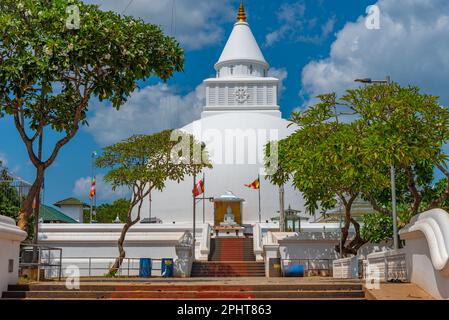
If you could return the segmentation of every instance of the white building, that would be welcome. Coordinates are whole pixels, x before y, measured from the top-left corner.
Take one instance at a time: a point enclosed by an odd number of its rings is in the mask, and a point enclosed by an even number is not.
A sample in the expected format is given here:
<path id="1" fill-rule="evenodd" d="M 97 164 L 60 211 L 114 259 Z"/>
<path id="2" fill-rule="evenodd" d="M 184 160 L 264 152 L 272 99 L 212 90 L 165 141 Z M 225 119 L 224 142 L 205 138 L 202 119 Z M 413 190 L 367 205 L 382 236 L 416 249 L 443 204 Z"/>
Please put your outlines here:
<path id="1" fill-rule="evenodd" d="M 80 223 L 83 223 L 83 210 L 88 207 L 87 204 L 86 204 L 75 198 L 68 198 L 63 200 L 62 200 L 55 203 L 54 206 L 59 207 L 61 212 Z"/>

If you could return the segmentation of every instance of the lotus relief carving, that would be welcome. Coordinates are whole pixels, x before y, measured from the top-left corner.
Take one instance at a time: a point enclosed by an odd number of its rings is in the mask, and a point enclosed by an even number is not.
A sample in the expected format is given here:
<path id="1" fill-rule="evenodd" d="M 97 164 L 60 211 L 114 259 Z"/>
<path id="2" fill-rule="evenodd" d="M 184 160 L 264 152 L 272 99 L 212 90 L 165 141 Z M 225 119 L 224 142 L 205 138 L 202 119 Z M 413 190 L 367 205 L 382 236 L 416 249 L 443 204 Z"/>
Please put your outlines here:
<path id="1" fill-rule="evenodd" d="M 234 97 L 235 95 L 236 100 L 239 104 L 243 104 L 243 103 L 247 102 L 250 95 L 249 94 L 245 88 L 236 88 L 234 92 Z"/>

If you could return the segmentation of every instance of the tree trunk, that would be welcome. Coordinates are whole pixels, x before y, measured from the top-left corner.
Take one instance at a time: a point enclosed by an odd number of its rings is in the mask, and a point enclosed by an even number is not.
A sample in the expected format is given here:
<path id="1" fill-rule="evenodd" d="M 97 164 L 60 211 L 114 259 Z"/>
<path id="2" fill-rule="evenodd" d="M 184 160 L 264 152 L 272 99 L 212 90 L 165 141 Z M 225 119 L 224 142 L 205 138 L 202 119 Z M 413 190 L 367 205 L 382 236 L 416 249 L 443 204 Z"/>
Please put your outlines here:
<path id="1" fill-rule="evenodd" d="M 28 233 L 28 220 L 31 216 L 33 211 L 33 202 L 36 197 L 36 203 L 37 209 L 39 209 L 39 205 L 37 197 L 40 192 L 43 180 L 45 169 L 43 165 L 41 165 L 36 168 L 36 179 L 30 189 L 30 190 L 25 199 L 20 212 L 18 218 L 17 224 L 20 229 Z M 39 223 L 36 220 L 35 223 Z"/>
<path id="2" fill-rule="evenodd" d="M 360 224 L 356 220 L 352 218 L 351 211 L 352 205 L 357 196 L 358 195 L 352 195 L 350 199 L 347 202 L 346 199 L 342 198 L 342 202 L 344 203 L 345 209 L 345 223 L 341 230 L 342 234 L 342 238 L 341 242 L 335 248 L 336 252 L 340 252 L 340 244 L 342 247 L 341 251 L 342 253 L 342 257 L 346 257 L 351 254 L 356 255 L 361 246 L 367 242 L 360 236 Z M 356 233 L 354 239 L 351 240 L 347 246 L 346 244 L 349 234 L 349 229 L 351 224 L 353 224 Z"/>
<path id="3" fill-rule="evenodd" d="M 335 248 L 335 249 L 338 253 L 341 251 L 342 253 L 342 257 L 340 258 L 346 257 L 348 253 L 346 249 L 346 242 L 349 235 L 349 231 L 350 225 L 351 216 L 350 212 L 351 208 L 346 202 L 345 205 L 345 218 L 344 225 L 341 230 L 342 235 L 341 236 L 341 241 Z M 341 250 L 340 250 L 340 246 L 342 246 Z"/>
<path id="4" fill-rule="evenodd" d="M 140 220 L 140 215 L 141 209 L 143 202 L 143 197 L 140 197 L 137 215 L 136 219 L 134 221 L 131 217 L 132 211 L 136 203 L 135 201 L 131 203 L 130 208 L 128 212 L 128 218 L 121 232 L 121 234 L 118 240 L 118 245 L 119 255 L 112 266 L 109 270 L 109 276 L 115 276 L 119 270 L 126 256 L 126 253 L 124 249 L 124 243 L 126 235 L 129 229 L 134 225 Z"/>

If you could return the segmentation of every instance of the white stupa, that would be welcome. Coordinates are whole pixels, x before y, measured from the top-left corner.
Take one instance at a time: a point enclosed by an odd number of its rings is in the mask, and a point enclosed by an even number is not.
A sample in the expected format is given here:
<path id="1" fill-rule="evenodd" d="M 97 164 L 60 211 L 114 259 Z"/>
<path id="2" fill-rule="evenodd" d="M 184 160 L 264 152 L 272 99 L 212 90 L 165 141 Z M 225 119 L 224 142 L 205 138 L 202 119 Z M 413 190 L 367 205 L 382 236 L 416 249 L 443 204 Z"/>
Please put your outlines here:
<path id="1" fill-rule="evenodd" d="M 243 5 L 241 5 L 234 28 L 218 61 L 215 65 L 216 77 L 204 80 L 206 91 L 206 104 L 199 120 L 193 122 L 180 129 L 193 135 L 200 141 L 204 142 L 213 162 L 213 169 L 205 170 L 204 179 L 205 192 L 202 196 L 209 198 L 218 198 L 227 191 L 231 191 L 236 197 L 243 199 L 240 224 L 252 224 L 259 221 L 266 221 L 279 214 L 279 188 L 270 184 L 263 175 L 264 147 L 267 142 L 285 138 L 295 130 L 294 126 L 288 127 L 289 122 L 281 118 L 278 102 L 279 79 L 267 76 L 269 66 L 263 55 L 247 22 Z M 151 196 L 151 215 L 160 218 L 165 223 L 180 223 L 192 221 L 192 201 L 193 178 L 188 176 L 182 183 L 169 182 L 163 192 L 153 192 Z M 304 202 L 300 194 L 289 183 L 285 187 L 285 203 L 298 210 L 304 211 Z M 214 223 L 214 202 L 207 200 L 204 207 L 204 222 Z M 259 215 L 259 191 L 244 186 L 257 179 L 260 173 L 260 218 Z M 196 218 L 199 224 L 203 222 L 203 201 L 197 201 Z M 143 219 L 149 211 L 149 201 L 144 201 L 142 215 Z M 203 178 L 202 174 L 197 181 Z"/>

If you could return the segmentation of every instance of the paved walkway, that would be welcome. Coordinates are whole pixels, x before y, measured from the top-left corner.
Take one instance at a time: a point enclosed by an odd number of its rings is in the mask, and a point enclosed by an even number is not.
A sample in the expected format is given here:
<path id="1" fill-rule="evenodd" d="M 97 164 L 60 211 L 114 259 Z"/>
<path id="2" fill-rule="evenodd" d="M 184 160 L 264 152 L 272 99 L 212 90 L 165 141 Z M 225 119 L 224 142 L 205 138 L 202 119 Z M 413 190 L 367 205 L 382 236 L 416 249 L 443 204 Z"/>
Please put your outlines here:
<path id="1" fill-rule="evenodd" d="M 247 285 L 258 284 L 262 285 L 289 284 L 327 284 L 331 283 L 335 284 L 344 283 L 361 283 L 360 280 L 354 279 L 335 279 L 328 277 L 279 277 L 275 278 L 257 277 L 231 277 L 203 278 L 199 277 L 191 278 L 159 278 L 153 277 L 148 279 L 136 278 L 99 278 L 94 277 L 88 278 L 80 278 L 81 284 L 114 284 L 122 285 L 131 284 L 149 284 L 147 285 L 155 284 L 162 285 L 179 284 L 190 285 L 213 284 L 219 285 L 223 284 L 238 285 Z M 52 283 L 64 283 L 64 281 L 52 281 Z"/>
<path id="2" fill-rule="evenodd" d="M 357 279 L 335 279 L 328 277 L 308 277 L 298 278 L 294 277 L 284 278 L 249 277 L 217 278 L 154 278 L 147 279 L 137 278 L 105 278 L 95 277 L 87 278 L 81 278 L 81 285 L 109 285 L 113 286 L 140 285 L 146 286 L 157 285 L 167 286 L 176 285 L 186 285 L 190 286 L 207 285 L 237 285 L 241 286 L 250 285 L 283 285 L 288 284 L 293 285 L 298 284 L 348 284 L 348 283 L 364 285 L 364 282 Z M 382 283 L 379 289 L 375 289 L 369 290 L 365 288 L 366 298 L 372 300 L 435 300 L 432 296 L 416 285 L 411 283 Z M 56 284 L 65 282 L 52 281 L 50 282 L 41 282 L 41 284 L 48 283 Z"/>
<path id="3" fill-rule="evenodd" d="M 411 283 L 382 283 L 379 288 L 381 289 L 365 290 L 367 299 L 371 300 L 434 300 L 434 298 L 425 291 L 415 284 Z"/>

